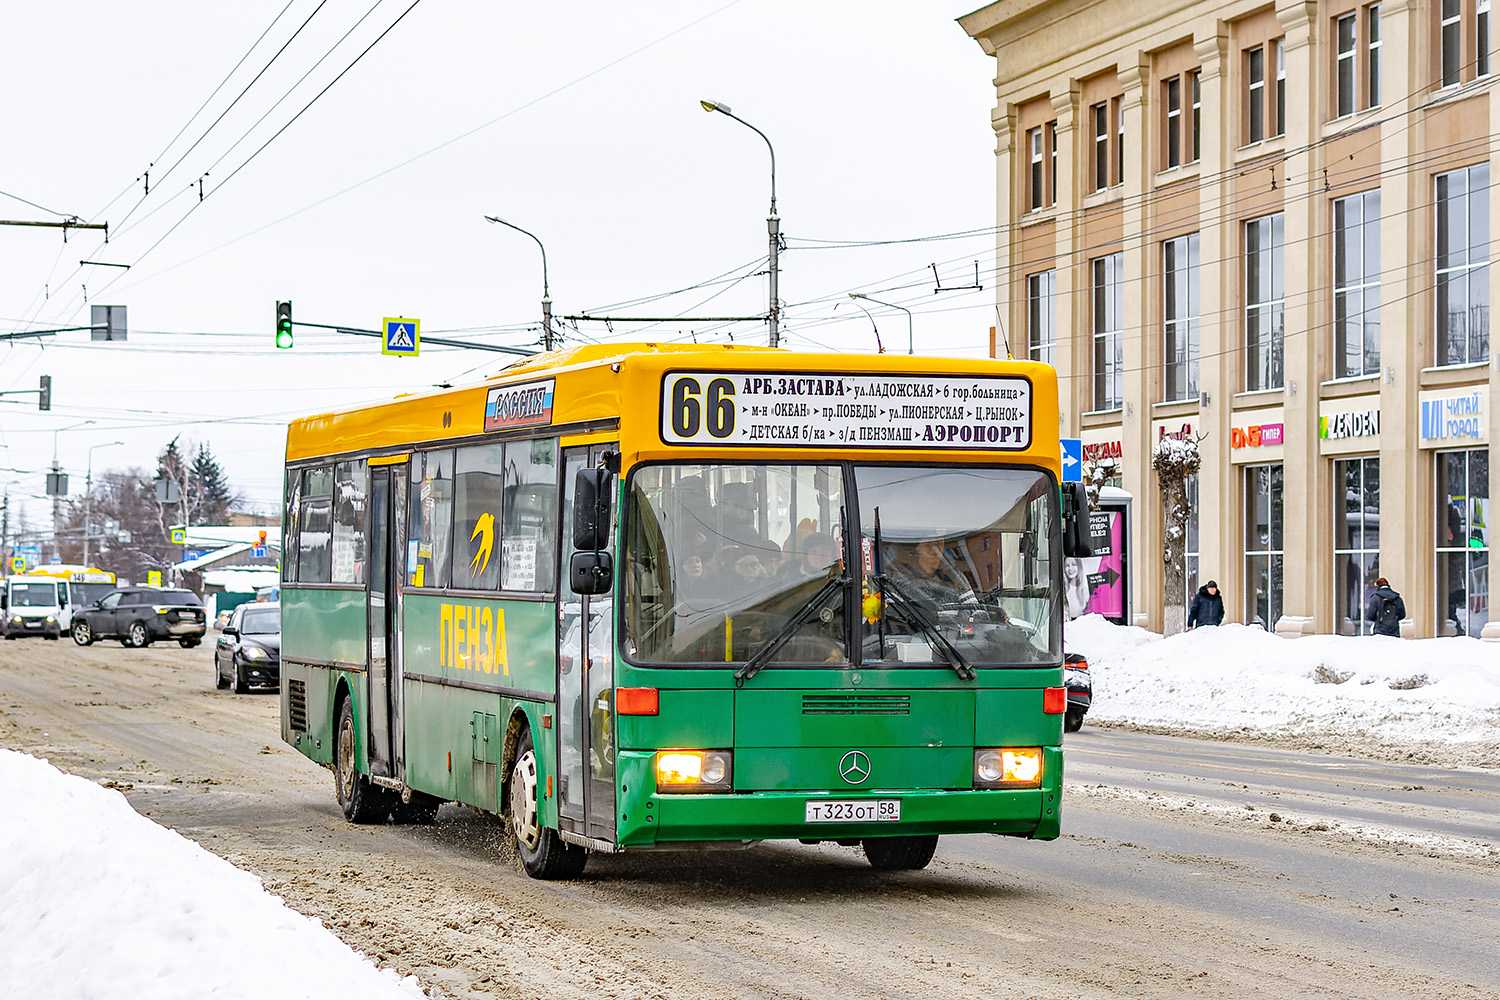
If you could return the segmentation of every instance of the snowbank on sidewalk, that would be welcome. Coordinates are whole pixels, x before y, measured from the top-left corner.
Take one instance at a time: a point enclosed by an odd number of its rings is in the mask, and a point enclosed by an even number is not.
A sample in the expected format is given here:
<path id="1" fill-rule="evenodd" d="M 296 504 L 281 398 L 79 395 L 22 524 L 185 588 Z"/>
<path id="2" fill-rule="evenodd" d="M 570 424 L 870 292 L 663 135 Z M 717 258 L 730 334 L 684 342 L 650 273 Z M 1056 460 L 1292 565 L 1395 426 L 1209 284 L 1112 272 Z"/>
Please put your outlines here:
<path id="1" fill-rule="evenodd" d="M 411 1000 L 425 996 L 412 977 L 402 980 L 350 949 L 317 921 L 292 911 L 262 888 L 259 880 L 175 833 L 137 814 L 121 794 L 59 771 L 43 760 L 0 748 L 0 955 L 0 997 L 45 1000 L 56 998 L 187 1000 L 289 1000 L 295 998 L 359 997 L 363 1000 Z"/>
<path id="2" fill-rule="evenodd" d="M 1430 745 L 1437 743 L 1500 746 L 1500 645 L 1464 638 L 1407 640 L 1376 636 L 1356 637 L 1320 635 L 1287 640 L 1254 626 L 1234 625 L 1201 628 L 1168 638 L 1141 628 L 1116 626 L 1096 614 L 1066 624 L 1067 649 L 1084 654 L 1090 662 L 1095 698 L 1088 719 L 1179 731 L 1220 734 L 1238 732 L 1271 736 L 1335 736 L 1348 743 Z"/>

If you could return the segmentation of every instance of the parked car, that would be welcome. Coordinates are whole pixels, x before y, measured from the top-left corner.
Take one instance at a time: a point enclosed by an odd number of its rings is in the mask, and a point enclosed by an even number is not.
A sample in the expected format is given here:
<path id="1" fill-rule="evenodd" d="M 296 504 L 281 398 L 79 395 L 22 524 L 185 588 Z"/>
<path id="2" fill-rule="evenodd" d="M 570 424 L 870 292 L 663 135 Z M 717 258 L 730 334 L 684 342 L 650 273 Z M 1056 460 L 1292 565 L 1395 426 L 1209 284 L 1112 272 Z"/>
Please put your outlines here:
<path id="1" fill-rule="evenodd" d="M 1081 729 L 1085 715 L 1091 705 L 1092 697 L 1092 685 L 1088 662 L 1082 654 L 1069 653 L 1065 656 L 1063 679 L 1066 692 L 1067 703 L 1064 725 L 1065 732 L 1076 732 Z"/>
<path id="2" fill-rule="evenodd" d="M 186 590 L 131 587 L 114 591 L 92 605 L 75 612 L 72 628 L 73 639 L 79 646 L 87 646 L 102 638 L 116 638 L 127 647 L 145 647 L 156 641 L 177 641 L 184 649 L 200 645 L 207 628 L 206 611 L 196 594 Z"/>
<path id="3" fill-rule="evenodd" d="M 247 603 L 236 608 L 215 646 L 215 684 L 219 690 L 231 687 L 236 694 L 247 692 L 252 685 L 279 688 L 280 642 L 280 603 Z"/>

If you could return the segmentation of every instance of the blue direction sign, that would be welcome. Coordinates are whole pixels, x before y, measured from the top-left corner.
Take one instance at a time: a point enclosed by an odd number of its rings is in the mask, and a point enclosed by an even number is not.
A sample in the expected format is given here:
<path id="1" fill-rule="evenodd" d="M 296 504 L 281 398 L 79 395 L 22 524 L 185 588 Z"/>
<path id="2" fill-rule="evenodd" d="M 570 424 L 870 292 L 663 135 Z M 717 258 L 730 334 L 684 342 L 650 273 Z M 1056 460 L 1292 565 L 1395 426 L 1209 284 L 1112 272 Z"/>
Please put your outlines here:
<path id="1" fill-rule="evenodd" d="M 1065 438 L 1061 440 L 1062 452 L 1062 482 L 1081 482 L 1083 465 L 1082 458 L 1082 444 L 1081 439 L 1071 439 Z"/>
<path id="2" fill-rule="evenodd" d="M 382 353 L 387 355 L 414 356 L 419 355 L 420 337 L 420 321 L 412 318 L 386 317 L 383 321 L 383 330 Z"/>

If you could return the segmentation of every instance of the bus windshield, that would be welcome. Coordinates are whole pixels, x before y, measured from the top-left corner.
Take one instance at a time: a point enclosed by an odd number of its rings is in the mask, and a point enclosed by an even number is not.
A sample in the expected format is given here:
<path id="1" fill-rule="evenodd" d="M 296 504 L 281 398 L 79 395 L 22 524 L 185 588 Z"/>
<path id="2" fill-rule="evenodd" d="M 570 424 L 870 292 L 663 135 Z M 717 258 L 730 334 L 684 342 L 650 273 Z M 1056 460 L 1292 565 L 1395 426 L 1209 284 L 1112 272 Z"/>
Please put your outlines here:
<path id="1" fill-rule="evenodd" d="M 1061 623 L 1054 595 L 1053 523 L 1056 487 L 1035 469 L 987 467 L 863 466 L 839 465 L 656 465 L 639 468 L 631 479 L 624 592 L 625 653 L 633 662 L 669 664 L 742 663 L 764 659 L 780 665 L 835 665 L 963 667 L 1033 664 L 1061 659 Z M 858 559 L 847 558 L 849 545 L 858 544 Z"/>

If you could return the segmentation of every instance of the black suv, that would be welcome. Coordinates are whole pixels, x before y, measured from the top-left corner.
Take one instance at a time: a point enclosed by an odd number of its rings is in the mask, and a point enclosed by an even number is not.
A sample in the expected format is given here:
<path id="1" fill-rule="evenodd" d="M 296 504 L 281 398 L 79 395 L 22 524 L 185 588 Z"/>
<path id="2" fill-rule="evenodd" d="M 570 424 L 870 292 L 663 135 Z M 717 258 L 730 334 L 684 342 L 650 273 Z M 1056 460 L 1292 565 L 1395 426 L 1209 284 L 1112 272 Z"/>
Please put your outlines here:
<path id="1" fill-rule="evenodd" d="M 75 612 L 72 625 L 72 637 L 79 646 L 88 646 L 98 639 L 114 637 L 127 647 L 144 647 L 157 640 L 176 641 L 184 648 L 192 648 L 200 644 L 206 631 L 206 615 L 200 599 L 191 591 L 134 587 L 113 591 L 91 606 Z"/>

